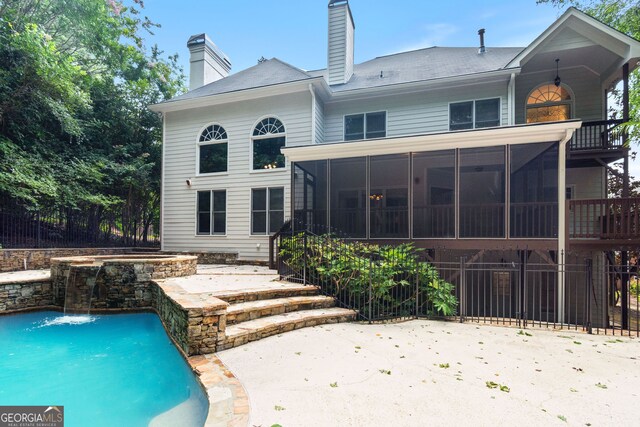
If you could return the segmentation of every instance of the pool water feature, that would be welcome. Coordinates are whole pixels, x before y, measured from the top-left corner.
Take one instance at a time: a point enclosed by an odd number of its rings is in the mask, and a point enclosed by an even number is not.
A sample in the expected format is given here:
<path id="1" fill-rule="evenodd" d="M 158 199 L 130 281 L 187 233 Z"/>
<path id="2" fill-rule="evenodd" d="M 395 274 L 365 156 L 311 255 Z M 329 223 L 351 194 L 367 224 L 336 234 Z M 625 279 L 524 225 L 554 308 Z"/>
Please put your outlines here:
<path id="1" fill-rule="evenodd" d="M 66 280 L 64 308 L 64 314 L 73 313 L 90 314 L 91 303 L 99 273 L 102 269 L 102 263 L 87 265 L 70 265 L 68 276 Z"/>
<path id="2" fill-rule="evenodd" d="M 49 311 L 0 316 L 0 405 L 62 405 L 65 412 L 65 427 L 93 426 L 203 426 L 208 412 L 208 398 L 189 367 L 168 337 L 157 315 L 150 313 L 71 316 Z"/>

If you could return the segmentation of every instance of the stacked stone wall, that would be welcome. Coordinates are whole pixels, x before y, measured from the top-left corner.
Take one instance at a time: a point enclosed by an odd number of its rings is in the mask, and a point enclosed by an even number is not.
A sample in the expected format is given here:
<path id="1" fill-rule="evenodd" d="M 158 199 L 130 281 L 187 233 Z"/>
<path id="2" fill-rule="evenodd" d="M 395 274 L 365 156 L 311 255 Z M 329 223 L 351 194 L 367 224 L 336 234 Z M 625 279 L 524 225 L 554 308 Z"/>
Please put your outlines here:
<path id="1" fill-rule="evenodd" d="M 0 313 L 28 309 L 43 307 L 54 306 L 53 288 L 50 280 L 35 280 L 26 282 L 0 284 Z"/>
<path id="2" fill-rule="evenodd" d="M 233 265 L 239 263 L 237 253 L 213 252 L 160 252 L 163 254 L 181 255 L 196 256 L 198 264 L 220 264 Z"/>
<path id="3" fill-rule="evenodd" d="M 53 248 L 49 249 L 0 249 L 0 272 L 7 272 L 25 270 L 33 270 L 50 268 L 52 258 L 77 256 L 98 255 L 126 254 L 131 252 L 133 248 Z"/>

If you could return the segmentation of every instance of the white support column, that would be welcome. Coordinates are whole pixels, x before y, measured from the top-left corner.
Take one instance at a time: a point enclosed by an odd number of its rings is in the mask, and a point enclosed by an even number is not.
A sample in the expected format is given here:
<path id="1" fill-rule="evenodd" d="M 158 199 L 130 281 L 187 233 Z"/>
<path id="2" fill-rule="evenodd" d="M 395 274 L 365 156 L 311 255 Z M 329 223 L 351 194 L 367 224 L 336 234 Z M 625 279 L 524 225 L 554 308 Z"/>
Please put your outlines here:
<path id="1" fill-rule="evenodd" d="M 508 117 L 508 125 L 511 126 L 515 124 L 515 73 L 512 73 L 508 85 L 507 97 Z"/>
<path id="2" fill-rule="evenodd" d="M 559 142 L 558 153 L 558 254 L 557 258 L 558 262 L 558 273 L 557 282 L 558 286 L 557 293 L 557 298 L 558 306 L 557 308 L 558 320 L 561 324 L 564 323 L 565 302 L 565 277 L 564 270 L 566 243 L 566 214 L 566 162 L 567 144 L 573 136 L 573 130 L 566 130 L 566 136 Z"/>

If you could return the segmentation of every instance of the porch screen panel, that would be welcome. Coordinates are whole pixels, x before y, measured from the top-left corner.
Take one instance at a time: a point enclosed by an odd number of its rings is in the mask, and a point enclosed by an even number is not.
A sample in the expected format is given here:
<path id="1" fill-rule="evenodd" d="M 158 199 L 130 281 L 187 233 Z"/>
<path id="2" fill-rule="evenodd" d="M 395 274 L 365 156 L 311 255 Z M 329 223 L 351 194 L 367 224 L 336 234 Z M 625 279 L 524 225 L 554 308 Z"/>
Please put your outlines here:
<path id="1" fill-rule="evenodd" d="M 413 238 L 448 238 L 455 237 L 455 150 L 438 151 L 413 154 L 413 234 Z"/>
<path id="2" fill-rule="evenodd" d="M 357 157 L 359 158 L 338 159 L 330 161 L 330 224 L 333 229 L 354 238 L 366 238 L 366 211 L 367 203 L 366 180 L 366 157 Z"/>
<path id="3" fill-rule="evenodd" d="M 536 144 L 510 145 L 510 237 L 517 238 L 555 238 L 558 234 L 558 189 L 557 185 L 558 173 L 558 143 L 540 143 Z"/>
<path id="4" fill-rule="evenodd" d="M 409 229 L 408 224 L 408 203 L 409 157 L 408 153 L 399 155 L 374 156 L 370 158 L 370 191 L 369 195 L 370 217 L 370 238 L 408 238 Z"/>
<path id="5" fill-rule="evenodd" d="M 483 148 L 461 149 L 459 157 L 459 234 L 461 238 L 505 238 L 505 146 Z"/>
<path id="6" fill-rule="evenodd" d="M 295 227 L 300 227 L 321 233 L 324 232 L 327 224 L 327 197 L 328 189 L 327 160 L 321 160 L 315 161 L 296 162 L 294 166 L 294 216 L 296 220 Z"/>

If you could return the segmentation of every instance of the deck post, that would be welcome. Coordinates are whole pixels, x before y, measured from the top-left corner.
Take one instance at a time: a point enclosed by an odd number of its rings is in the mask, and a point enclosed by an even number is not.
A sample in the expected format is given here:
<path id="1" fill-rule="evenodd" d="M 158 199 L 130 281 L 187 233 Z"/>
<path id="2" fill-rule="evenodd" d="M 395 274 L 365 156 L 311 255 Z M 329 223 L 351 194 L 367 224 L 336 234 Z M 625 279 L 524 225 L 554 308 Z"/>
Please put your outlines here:
<path id="1" fill-rule="evenodd" d="M 568 213 L 566 207 L 566 164 L 567 144 L 571 139 L 573 135 L 573 131 L 567 131 L 565 138 L 559 142 L 558 153 L 558 261 L 557 282 L 557 315 L 558 321 L 563 322 L 564 318 L 564 301 L 565 297 L 564 280 L 564 269 L 561 264 L 564 260 L 563 256 L 566 249 L 566 238 L 567 234 L 566 225 L 566 216 Z"/>
<path id="2" fill-rule="evenodd" d="M 621 297 L 620 295 L 622 313 L 621 326 L 623 330 L 628 328 L 629 303 L 628 292 L 629 285 L 628 264 L 628 251 L 624 250 L 621 253 Z M 628 132 L 625 128 L 623 131 L 623 147 L 624 152 L 623 157 L 623 178 L 622 199 L 628 199 L 630 191 L 629 161 Z M 629 64 L 625 63 L 622 69 L 623 91 L 623 120 L 626 124 L 629 120 Z"/>

